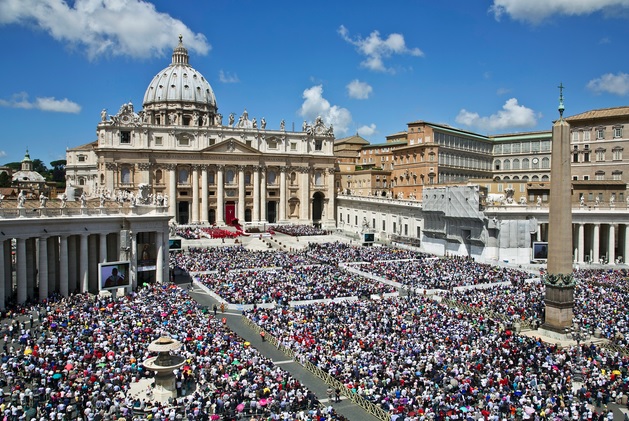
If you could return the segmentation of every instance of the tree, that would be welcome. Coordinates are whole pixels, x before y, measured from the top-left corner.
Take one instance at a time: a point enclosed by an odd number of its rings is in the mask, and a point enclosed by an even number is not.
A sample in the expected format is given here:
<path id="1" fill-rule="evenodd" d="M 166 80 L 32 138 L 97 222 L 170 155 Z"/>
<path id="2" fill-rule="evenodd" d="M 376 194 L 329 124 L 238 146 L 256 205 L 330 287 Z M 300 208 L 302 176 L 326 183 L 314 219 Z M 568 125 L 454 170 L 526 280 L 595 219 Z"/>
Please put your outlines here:
<path id="1" fill-rule="evenodd" d="M 52 181 L 59 182 L 65 182 L 65 169 L 67 162 L 66 160 L 58 160 L 50 162 L 51 167 L 51 177 Z"/>
<path id="2" fill-rule="evenodd" d="M 11 163 L 7 163 L 3 166 L 11 168 L 12 171 L 15 172 L 21 170 L 21 162 L 9 162 Z"/>
<path id="3" fill-rule="evenodd" d="M 42 176 L 46 177 L 49 171 L 45 163 L 39 159 L 34 159 L 33 162 L 33 171 L 40 173 Z"/>
<path id="4" fill-rule="evenodd" d="M 11 187 L 11 178 L 8 174 L 8 173 L 3 171 L 3 172 L 0 173 L 0 187 Z"/>

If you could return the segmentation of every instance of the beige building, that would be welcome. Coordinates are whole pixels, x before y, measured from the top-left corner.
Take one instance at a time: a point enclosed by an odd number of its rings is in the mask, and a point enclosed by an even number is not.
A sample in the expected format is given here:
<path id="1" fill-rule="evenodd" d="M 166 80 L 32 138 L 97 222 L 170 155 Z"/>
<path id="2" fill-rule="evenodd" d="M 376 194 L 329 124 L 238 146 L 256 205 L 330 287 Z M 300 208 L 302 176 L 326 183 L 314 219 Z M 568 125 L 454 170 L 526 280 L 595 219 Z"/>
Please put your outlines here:
<path id="1" fill-rule="evenodd" d="M 166 205 L 172 218 L 182 224 L 194 223 L 223 225 L 235 222 L 257 225 L 272 223 L 316 224 L 329 228 L 334 227 L 335 166 L 333 130 L 331 126 L 326 126 L 320 117 L 311 123 L 304 122 L 301 133 L 287 131 L 283 120 L 276 129 L 268 127 L 264 118 L 250 118 L 246 110 L 238 117 L 232 112 L 226 119 L 220 114 L 213 90 L 202 74 L 190 66 L 188 53 L 181 40 L 174 50 L 171 64 L 156 74 L 145 92 L 142 110 L 136 112 L 132 103 L 124 104 L 114 116 L 103 110 L 97 129 L 98 141 L 67 151 L 67 178 L 71 187 L 82 189 L 86 194 L 118 197 L 121 193 L 141 203 L 156 202 Z"/>

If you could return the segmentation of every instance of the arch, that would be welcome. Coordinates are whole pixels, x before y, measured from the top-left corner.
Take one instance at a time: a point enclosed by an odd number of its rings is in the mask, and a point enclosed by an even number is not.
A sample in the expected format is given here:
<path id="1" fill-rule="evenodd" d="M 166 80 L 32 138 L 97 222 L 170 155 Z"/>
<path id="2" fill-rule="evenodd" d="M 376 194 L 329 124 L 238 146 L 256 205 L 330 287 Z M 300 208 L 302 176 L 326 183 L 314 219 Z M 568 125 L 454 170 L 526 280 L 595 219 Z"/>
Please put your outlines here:
<path id="1" fill-rule="evenodd" d="M 178 173 L 178 183 L 182 184 L 186 184 L 188 181 L 188 177 L 189 173 L 188 169 L 184 168 L 182 169 L 180 169 Z"/>
<path id="2" fill-rule="evenodd" d="M 290 185 L 293 186 L 297 184 L 297 176 L 295 172 L 294 171 L 290 173 L 289 181 L 290 179 Z"/>
<path id="3" fill-rule="evenodd" d="M 163 182 L 163 173 L 161 169 L 157 169 L 155 175 L 155 183 L 158 184 L 162 184 Z"/>
<path id="4" fill-rule="evenodd" d="M 516 170 L 520 169 L 520 160 L 518 159 L 514 159 L 512 163 L 512 167 L 515 171 Z"/>
<path id="5" fill-rule="evenodd" d="M 507 159 L 508 160 L 504 160 L 503 165 L 503 169 L 506 170 L 510 170 L 511 168 L 511 161 Z"/>
<path id="6" fill-rule="evenodd" d="M 321 221 L 325 215 L 324 214 L 324 203 L 325 197 L 323 193 L 319 192 L 315 192 L 312 197 L 312 217 L 313 221 Z"/>
<path id="7" fill-rule="evenodd" d="M 121 170 L 121 183 L 126 184 L 130 184 L 131 182 L 131 172 L 129 168 L 130 167 L 123 167 Z"/>
<path id="8" fill-rule="evenodd" d="M 275 185 L 276 183 L 277 176 L 275 171 L 271 170 L 267 172 L 267 184 L 270 185 Z"/>
<path id="9" fill-rule="evenodd" d="M 233 169 L 228 169 L 225 173 L 225 183 L 228 184 L 234 184 L 235 182 L 235 173 Z"/>
<path id="10" fill-rule="evenodd" d="M 547 182 L 549 181 L 549 177 L 548 175 L 544 175 L 541 177 L 541 181 L 543 182 Z"/>

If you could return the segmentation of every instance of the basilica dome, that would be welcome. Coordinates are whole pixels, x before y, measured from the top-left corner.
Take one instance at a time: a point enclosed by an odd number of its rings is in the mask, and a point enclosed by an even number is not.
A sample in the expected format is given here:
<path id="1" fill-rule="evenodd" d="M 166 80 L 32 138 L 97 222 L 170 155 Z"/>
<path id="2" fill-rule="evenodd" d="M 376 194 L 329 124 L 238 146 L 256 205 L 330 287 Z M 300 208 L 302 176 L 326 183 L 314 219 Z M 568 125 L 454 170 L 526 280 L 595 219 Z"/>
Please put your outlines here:
<path id="1" fill-rule="evenodd" d="M 189 58 L 187 49 L 183 45 L 181 35 L 178 46 L 174 49 L 172 57 L 172 63 L 166 68 L 161 71 L 153 78 L 146 91 L 144 96 L 143 105 L 145 109 L 152 108 L 152 105 L 160 103 L 183 103 L 192 104 L 196 108 L 207 111 L 216 111 L 217 108 L 215 96 L 211 86 L 202 74 L 189 65 Z"/>

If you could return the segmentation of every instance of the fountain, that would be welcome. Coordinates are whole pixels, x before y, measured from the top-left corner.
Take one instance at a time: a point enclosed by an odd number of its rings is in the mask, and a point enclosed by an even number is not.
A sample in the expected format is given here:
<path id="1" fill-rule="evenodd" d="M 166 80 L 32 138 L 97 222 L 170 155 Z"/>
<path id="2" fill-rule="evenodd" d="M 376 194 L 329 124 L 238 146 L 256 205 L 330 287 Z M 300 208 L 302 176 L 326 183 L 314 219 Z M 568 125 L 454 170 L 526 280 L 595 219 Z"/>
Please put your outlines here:
<path id="1" fill-rule="evenodd" d="M 158 356 L 149 358 L 143 362 L 144 367 L 148 369 L 156 372 L 155 379 L 155 384 L 153 388 L 153 399 L 162 403 L 167 403 L 169 399 L 177 397 L 176 382 L 174 371 L 184 365 L 185 359 L 181 356 L 173 355 L 169 352 L 179 350 L 182 346 L 180 342 L 167 336 L 163 336 L 152 342 L 147 349 L 152 352 L 156 352 Z"/>

